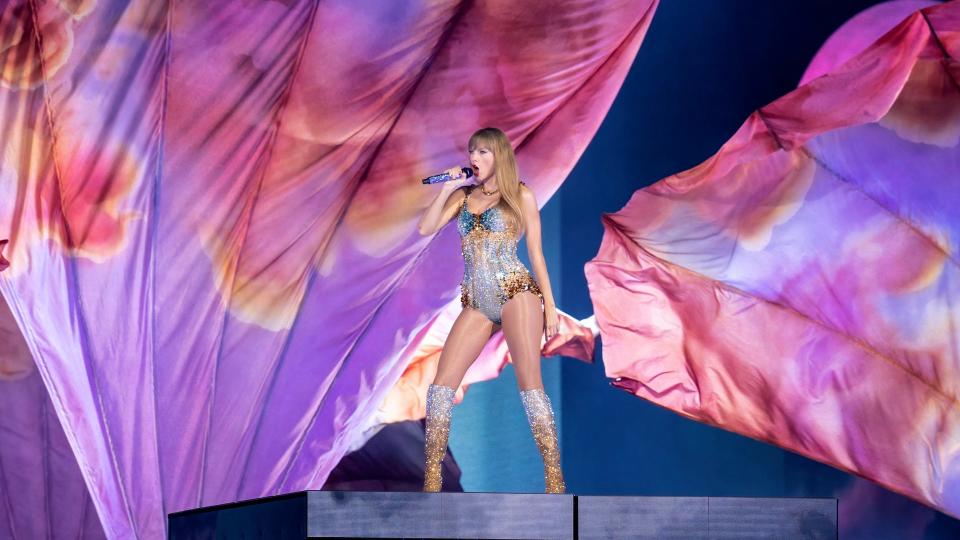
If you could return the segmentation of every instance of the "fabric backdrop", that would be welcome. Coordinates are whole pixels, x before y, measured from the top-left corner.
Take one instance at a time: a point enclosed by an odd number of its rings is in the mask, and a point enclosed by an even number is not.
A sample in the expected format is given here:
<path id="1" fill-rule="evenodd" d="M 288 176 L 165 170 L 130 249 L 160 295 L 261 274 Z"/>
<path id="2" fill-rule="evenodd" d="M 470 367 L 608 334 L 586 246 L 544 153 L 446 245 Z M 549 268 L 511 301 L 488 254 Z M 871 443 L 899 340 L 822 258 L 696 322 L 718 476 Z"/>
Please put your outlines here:
<path id="1" fill-rule="evenodd" d="M 456 231 L 449 227 L 432 237 L 419 237 L 414 226 L 436 190 L 420 185 L 418 179 L 464 160 L 468 134 L 485 125 L 501 126 L 514 141 L 523 177 L 543 205 L 561 184 L 605 115 L 646 33 L 657 0 L 608 0 L 585 2 L 305 0 L 267 1 L 11 0 L 0 14 L 0 237 L 10 266 L 0 273 L 0 287 L 49 395 L 50 419 L 58 418 L 107 537 L 161 538 L 166 512 L 320 486 L 403 372 L 403 349 L 456 295 L 462 269 Z M 23 538 L 56 533 L 55 505 L 26 516 L 6 503 L 0 529 Z M 4 501 L 25 490 L 35 498 L 74 497 L 20 480 L 5 468 L 0 483 Z M 41 407 L 45 401 L 34 392 L 2 407 Z M 13 443 L 14 433 L 1 431 L 0 449 Z M 42 436 L 25 441 L 40 453 Z M 71 504 L 84 508 L 79 490 Z"/>

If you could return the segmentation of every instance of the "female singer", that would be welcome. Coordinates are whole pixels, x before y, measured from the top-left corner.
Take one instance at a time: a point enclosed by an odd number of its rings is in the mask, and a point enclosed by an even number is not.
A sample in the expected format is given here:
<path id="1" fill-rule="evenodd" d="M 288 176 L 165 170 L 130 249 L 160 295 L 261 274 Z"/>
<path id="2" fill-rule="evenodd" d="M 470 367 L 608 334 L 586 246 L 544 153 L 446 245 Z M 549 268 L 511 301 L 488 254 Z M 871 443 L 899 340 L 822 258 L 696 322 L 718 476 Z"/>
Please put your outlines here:
<path id="1" fill-rule="evenodd" d="M 514 364 L 522 402 L 536 443 L 543 458 L 546 493 L 564 493 L 565 487 L 560 462 L 558 438 L 550 401 L 543 388 L 540 367 L 541 335 L 548 339 L 557 333 L 558 317 L 541 248 L 541 233 L 538 207 L 533 192 L 520 182 L 513 148 L 505 134 L 497 128 L 483 128 L 469 138 L 469 160 L 476 179 L 475 184 L 469 186 L 458 167 L 447 171 L 454 179 L 441 184 L 440 192 L 420 219 L 418 229 L 421 235 L 432 235 L 456 216 L 465 269 L 461 290 L 462 311 L 454 323 L 444 346 L 433 383 L 428 388 L 426 407 L 426 458 L 424 491 L 437 492 L 441 490 L 441 461 L 446 451 L 454 396 L 468 367 L 473 363 L 492 334 L 502 328 Z M 516 256 L 517 241 L 526 232 L 528 253 L 536 280 Z"/>

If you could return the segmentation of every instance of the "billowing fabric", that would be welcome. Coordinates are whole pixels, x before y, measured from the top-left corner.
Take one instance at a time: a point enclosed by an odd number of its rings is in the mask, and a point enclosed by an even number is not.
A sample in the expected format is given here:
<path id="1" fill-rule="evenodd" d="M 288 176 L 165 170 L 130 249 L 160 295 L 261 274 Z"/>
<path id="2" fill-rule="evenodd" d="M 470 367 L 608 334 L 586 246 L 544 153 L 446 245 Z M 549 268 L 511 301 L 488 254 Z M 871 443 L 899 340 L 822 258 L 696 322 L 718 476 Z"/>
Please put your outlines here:
<path id="1" fill-rule="evenodd" d="M 877 4 L 859 13 L 846 22 L 827 39 L 810 62 L 801 79 L 800 85 L 804 85 L 816 78 L 829 73 L 863 51 L 911 14 L 924 8 L 940 4 L 941 0 L 893 0 Z"/>
<path id="2" fill-rule="evenodd" d="M 960 357 L 958 353 L 960 285 L 956 254 L 960 243 L 960 85 L 960 3 L 953 2 L 914 13 L 858 56 L 751 115 L 738 132 L 708 162 L 636 192 L 623 210 L 604 217 L 605 233 L 598 255 L 587 265 L 587 278 L 601 333 L 606 370 L 619 387 L 691 418 L 774 444 L 865 477 L 950 514 L 960 517 Z"/>
<path id="3" fill-rule="evenodd" d="M 320 486 L 404 370 L 400 357 L 407 343 L 457 295 L 462 265 L 454 226 L 426 239 L 416 234 L 416 220 L 436 193 L 417 180 L 464 159 L 468 134 L 485 124 L 502 127 L 516 145 L 521 172 L 542 205 L 560 185 L 599 125 L 633 60 L 652 17 L 656 0 L 604 0 L 587 5 L 550 2 L 394 2 L 368 1 L 202 2 L 13 0 L 0 13 L 0 152 L 0 239 L 9 239 L 0 290 L 14 310 L 108 538 L 160 538 L 166 512 Z"/>

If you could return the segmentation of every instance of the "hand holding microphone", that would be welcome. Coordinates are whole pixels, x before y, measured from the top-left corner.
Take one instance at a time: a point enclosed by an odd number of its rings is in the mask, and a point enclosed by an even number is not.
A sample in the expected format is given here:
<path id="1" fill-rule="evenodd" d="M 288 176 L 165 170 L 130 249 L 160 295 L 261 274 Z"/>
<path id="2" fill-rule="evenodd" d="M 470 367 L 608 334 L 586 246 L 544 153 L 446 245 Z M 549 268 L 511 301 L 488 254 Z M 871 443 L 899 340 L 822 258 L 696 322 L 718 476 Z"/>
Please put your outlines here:
<path id="1" fill-rule="evenodd" d="M 425 178 L 421 181 L 424 184 L 447 183 L 443 187 L 454 189 L 463 185 L 465 180 L 471 178 L 474 173 L 473 168 L 463 167 L 455 167 L 447 170 L 442 173 Z"/>

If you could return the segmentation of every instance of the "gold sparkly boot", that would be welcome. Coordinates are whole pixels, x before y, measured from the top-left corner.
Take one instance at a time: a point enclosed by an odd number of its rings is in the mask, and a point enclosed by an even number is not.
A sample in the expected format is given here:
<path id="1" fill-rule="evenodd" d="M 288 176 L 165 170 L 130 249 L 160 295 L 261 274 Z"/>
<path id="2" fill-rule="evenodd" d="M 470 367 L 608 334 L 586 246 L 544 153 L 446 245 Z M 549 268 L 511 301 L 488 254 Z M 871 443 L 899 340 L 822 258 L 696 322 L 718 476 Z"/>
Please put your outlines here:
<path id="1" fill-rule="evenodd" d="M 440 492 L 442 486 L 441 463 L 447 449 L 448 440 L 453 402 L 456 390 L 449 387 L 431 384 L 428 388 L 426 402 L 425 470 L 423 492 Z"/>
<path id="2" fill-rule="evenodd" d="M 521 390 L 520 394 L 530 427 L 544 463 L 545 493 L 565 493 L 565 485 L 561 468 L 558 437 L 551 403 L 544 390 L 539 389 Z"/>

